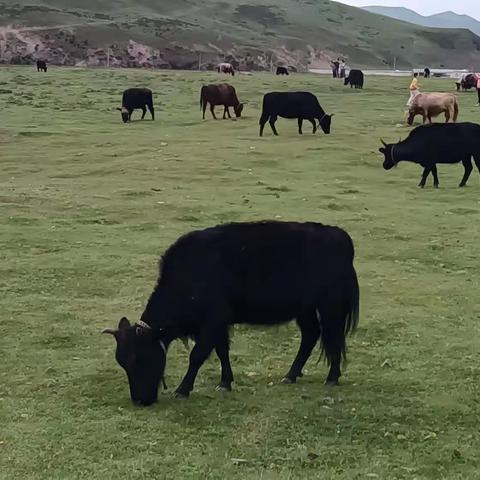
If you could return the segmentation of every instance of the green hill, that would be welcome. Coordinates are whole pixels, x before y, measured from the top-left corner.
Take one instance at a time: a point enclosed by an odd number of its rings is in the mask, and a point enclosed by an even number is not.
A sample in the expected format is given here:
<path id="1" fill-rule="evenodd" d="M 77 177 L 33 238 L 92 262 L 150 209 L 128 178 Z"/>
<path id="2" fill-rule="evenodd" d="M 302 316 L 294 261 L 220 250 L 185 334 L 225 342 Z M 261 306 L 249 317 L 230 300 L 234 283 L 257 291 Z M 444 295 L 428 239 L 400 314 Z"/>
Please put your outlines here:
<path id="1" fill-rule="evenodd" d="M 268 68 L 271 63 L 284 63 L 300 69 L 327 66 L 330 58 L 344 55 L 352 66 L 377 67 L 391 65 L 395 56 L 399 67 L 421 66 L 462 68 L 480 64 L 480 38 L 467 30 L 425 28 L 326 0 L 278 0 L 274 5 L 268 0 L 259 0 L 251 4 L 241 0 L 105 0 L 101 2 L 90 0 L 16 0 L 0 3 L 0 57 L 4 63 L 29 63 L 36 58 L 45 57 L 53 63 L 103 65 L 109 60 L 112 65 L 131 66 L 151 66 L 177 68 L 197 68 L 199 64 L 206 68 L 225 58 L 238 61 L 242 67 L 252 69 Z"/>

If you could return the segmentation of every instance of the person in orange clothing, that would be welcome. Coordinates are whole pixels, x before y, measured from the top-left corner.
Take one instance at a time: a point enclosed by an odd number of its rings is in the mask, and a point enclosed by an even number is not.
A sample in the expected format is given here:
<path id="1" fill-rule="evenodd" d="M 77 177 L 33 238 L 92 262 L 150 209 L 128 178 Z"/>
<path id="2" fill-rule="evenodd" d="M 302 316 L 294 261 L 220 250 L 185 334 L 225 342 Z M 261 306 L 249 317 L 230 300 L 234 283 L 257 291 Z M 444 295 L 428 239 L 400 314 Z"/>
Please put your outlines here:
<path id="1" fill-rule="evenodd" d="M 407 103 L 407 107 L 411 105 L 412 101 L 415 97 L 417 95 L 420 93 L 419 88 L 420 88 L 420 84 L 418 82 L 418 74 L 416 71 L 413 76 L 413 78 L 409 87 L 410 95 L 410 97 Z"/>

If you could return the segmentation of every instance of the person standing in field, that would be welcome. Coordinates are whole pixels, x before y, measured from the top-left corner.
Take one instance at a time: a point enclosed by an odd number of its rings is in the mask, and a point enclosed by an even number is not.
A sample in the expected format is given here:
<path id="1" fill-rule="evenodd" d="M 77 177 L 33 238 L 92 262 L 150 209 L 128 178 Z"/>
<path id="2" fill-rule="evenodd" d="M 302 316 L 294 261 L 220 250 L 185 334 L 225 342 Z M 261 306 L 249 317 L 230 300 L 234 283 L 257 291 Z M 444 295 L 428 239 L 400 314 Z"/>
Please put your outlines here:
<path id="1" fill-rule="evenodd" d="M 477 106 L 480 106 L 480 73 L 476 73 L 476 86 L 478 97 L 478 101 Z"/>
<path id="2" fill-rule="evenodd" d="M 345 60 L 343 58 L 340 64 L 340 78 L 345 78 L 346 64 Z"/>
<path id="3" fill-rule="evenodd" d="M 420 94 L 419 88 L 420 86 L 418 82 L 418 74 L 416 71 L 413 76 L 413 78 L 409 87 L 410 95 L 410 97 L 406 105 L 410 107 L 412 102 L 416 95 Z"/>

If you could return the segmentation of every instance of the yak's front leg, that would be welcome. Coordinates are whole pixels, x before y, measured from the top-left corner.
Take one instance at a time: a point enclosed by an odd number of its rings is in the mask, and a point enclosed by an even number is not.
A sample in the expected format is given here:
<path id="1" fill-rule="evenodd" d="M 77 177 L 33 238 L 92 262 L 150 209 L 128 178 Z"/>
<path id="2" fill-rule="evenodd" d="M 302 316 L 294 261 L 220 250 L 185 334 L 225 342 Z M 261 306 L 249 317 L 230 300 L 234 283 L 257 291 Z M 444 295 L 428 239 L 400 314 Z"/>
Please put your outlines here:
<path id="1" fill-rule="evenodd" d="M 424 188 L 428 176 L 431 170 L 431 167 L 424 167 L 424 170 L 421 179 L 420 183 L 418 185 L 419 187 Z"/>
<path id="2" fill-rule="evenodd" d="M 198 339 L 190 354 L 189 367 L 185 376 L 174 394 L 178 398 L 187 398 L 193 389 L 195 380 L 198 372 L 200 368 L 211 353 L 214 347 L 212 339 L 207 335 L 201 335 Z"/>

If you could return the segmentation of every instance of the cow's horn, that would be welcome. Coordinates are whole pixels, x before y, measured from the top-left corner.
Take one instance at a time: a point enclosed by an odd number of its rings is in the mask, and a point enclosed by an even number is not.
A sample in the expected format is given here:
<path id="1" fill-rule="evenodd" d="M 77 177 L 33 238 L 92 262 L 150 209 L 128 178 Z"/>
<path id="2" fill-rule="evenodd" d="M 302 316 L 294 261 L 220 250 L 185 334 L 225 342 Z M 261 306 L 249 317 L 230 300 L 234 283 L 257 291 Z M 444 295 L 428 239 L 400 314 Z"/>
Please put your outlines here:
<path id="1" fill-rule="evenodd" d="M 110 328 L 105 328 L 107 329 L 103 329 L 101 333 L 103 334 L 107 334 L 116 335 L 116 334 L 118 331 L 118 330 Z"/>
<path id="2" fill-rule="evenodd" d="M 382 139 L 380 139 L 380 140 L 384 147 L 387 147 L 387 143 Z"/>

